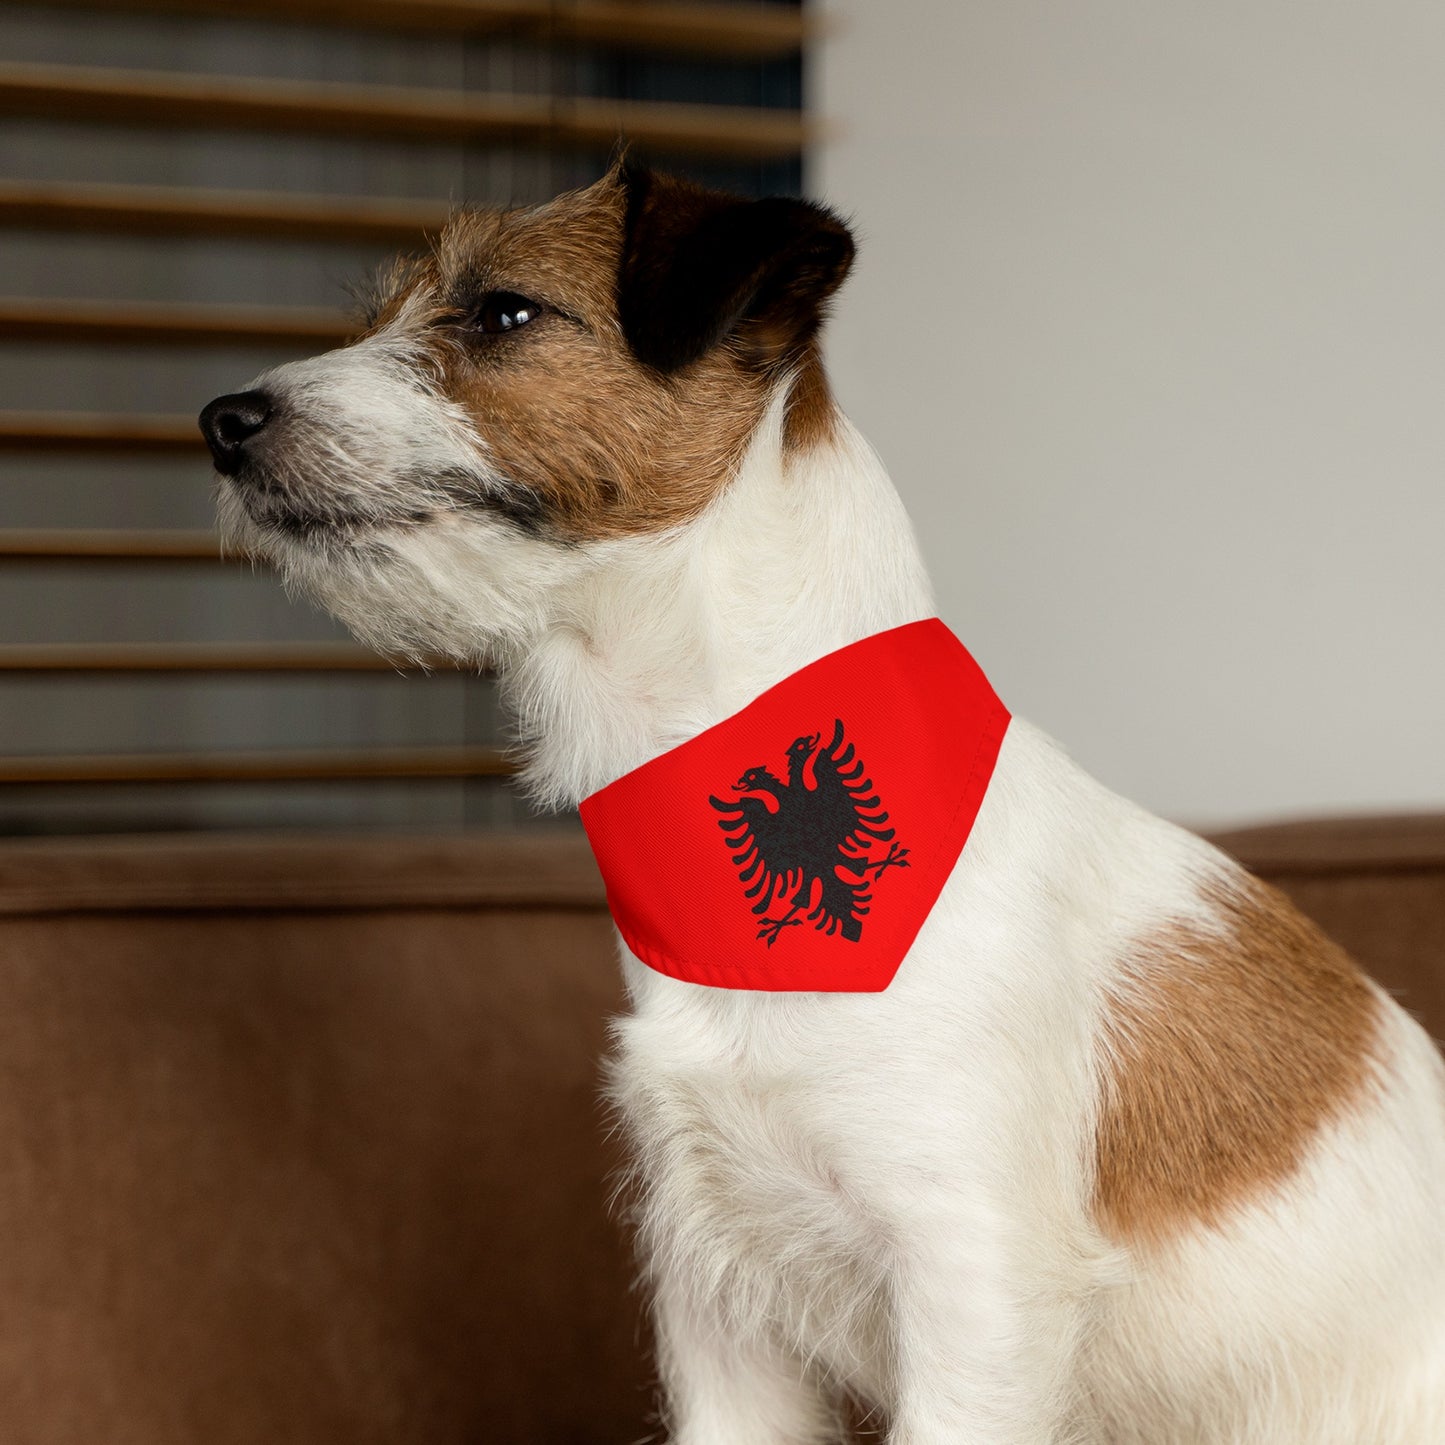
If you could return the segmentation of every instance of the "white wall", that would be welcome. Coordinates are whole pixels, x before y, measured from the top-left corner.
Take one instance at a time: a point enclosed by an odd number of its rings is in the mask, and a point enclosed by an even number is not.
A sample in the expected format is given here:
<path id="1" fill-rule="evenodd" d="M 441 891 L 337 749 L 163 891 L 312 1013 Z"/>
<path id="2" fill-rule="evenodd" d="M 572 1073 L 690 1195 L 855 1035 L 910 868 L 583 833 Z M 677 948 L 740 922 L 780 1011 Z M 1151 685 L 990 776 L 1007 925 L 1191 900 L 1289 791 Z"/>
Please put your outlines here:
<path id="1" fill-rule="evenodd" d="M 854 217 L 863 248 L 830 330 L 829 356 L 838 395 L 884 456 L 915 518 L 938 583 L 942 613 L 984 664 L 1007 703 L 1056 735 L 1092 773 L 1158 811 L 1197 824 L 1329 811 L 1445 807 L 1445 5 L 1387 0 L 1087 0 L 825 0 L 835 26 L 811 78 L 813 104 L 841 128 L 810 173 L 811 189 Z"/>

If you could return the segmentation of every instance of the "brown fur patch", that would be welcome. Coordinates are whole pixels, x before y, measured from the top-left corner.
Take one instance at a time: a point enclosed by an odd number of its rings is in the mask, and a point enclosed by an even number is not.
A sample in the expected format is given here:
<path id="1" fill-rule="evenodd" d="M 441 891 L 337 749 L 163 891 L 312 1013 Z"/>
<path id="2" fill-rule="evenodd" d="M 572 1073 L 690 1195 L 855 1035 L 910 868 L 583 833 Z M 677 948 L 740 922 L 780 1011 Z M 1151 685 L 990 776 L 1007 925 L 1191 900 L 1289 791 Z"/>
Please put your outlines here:
<path id="1" fill-rule="evenodd" d="M 803 452 L 831 441 L 834 437 L 837 421 L 837 410 L 816 344 L 810 345 L 796 373 L 794 384 L 787 403 L 784 436 L 784 448 L 790 452 Z"/>
<path id="2" fill-rule="evenodd" d="M 1223 927 L 1217 934 L 1193 923 L 1178 922 L 1142 941 L 1105 1023 L 1105 1075 L 1096 1143 L 1095 1215 L 1110 1234 L 1126 1241 L 1158 1244 L 1193 1224 L 1219 1225 L 1231 1209 L 1261 1197 L 1296 1172 L 1317 1132 L 1367 1095 L 1379 1022 L 1379 1000 L 1355 965 L 1275 889 L 1242 873 L 1237 884 L 1210 895 Z"/>
<path id="3" fill-rule="evenodd" d="M 416 272 L 404 296 L 388 302 L 385 313 L 428 345 L 445 393 L 469 412 L 498 472 L 536 499 L 539 514 L 554 533 L 577 541 L 665 529 L 693 518 L 729 481 L 766 407 L 769 384 L 725 343 L 676 376 L 661 376 L 631 355 L 618 321 L 616 295 L 624 200 L 614 178 L 610 179 L 532 210 L 460 212 L 442 235 L 433 264 Z M 542 303 L 546 310 L 526 326 L 498 338 L 468 335 L 463 323 L 468 306 L 490 291 L 513 291 Z"/>

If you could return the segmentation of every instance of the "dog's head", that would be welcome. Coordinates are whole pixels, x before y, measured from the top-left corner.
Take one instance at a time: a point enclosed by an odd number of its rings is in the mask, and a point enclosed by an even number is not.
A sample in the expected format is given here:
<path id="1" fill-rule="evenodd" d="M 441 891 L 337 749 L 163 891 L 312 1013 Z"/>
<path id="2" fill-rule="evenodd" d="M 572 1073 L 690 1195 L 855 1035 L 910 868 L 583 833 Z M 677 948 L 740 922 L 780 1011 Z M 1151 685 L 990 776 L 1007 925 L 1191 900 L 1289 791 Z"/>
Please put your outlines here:
<path id="1" fill-rule="evenodd" d="M 621 162 L 594 186 L 529 210 L 458 212 L 428 256 L 396 265 L 379 291 L 364 335 L 339 350 L 263 374 L 246 391 L 213 400 L 200 417 L 219 475 L 222 526 L 232 542 L 271 560 L 371 641 L 396 651 L 470 653 L 501 644 L 536 620 L 541 592 L 612 544 L 685 526 L 724 489 L 781 385 L 790 386 L 788 435 L 800 447 L 826 434 L 831 410 L 813 344 L 828 299 L 845 275 L 854 251 L 846 226 L 821 207 L 790 199 L 743 200 Z"/>

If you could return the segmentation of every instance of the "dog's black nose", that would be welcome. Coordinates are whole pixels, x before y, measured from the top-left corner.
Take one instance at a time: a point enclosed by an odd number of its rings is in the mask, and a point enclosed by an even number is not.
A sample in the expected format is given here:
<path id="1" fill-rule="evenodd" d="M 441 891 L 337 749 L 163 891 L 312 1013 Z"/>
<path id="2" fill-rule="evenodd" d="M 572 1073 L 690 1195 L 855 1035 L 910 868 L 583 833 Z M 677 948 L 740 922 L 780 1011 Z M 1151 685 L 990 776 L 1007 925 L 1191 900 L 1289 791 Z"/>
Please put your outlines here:
<path id="1" fill-rule="evenodd" d="M 272 400 L 264 391 L 250 391 L 218 397 L 208 404 L 199 415 L 199 425 L 214 459 L 216 470 L 227 476 L 237 474 L 243 463 L 246 442 L 265 427 L 272 414 Z"/>

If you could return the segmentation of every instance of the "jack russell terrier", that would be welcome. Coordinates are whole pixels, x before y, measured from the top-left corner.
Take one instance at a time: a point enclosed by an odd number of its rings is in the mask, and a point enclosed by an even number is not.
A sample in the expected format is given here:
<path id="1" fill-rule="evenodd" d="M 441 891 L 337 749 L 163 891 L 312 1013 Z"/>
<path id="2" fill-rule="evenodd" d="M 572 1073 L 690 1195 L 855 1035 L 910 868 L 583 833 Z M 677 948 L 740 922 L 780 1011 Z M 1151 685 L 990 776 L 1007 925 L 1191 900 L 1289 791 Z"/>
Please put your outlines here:
<path id="1" fill-rule="evenodd" d="M 1112 795 L 1001 703 L 941 622 L 907 517 L 876 455 L 834 406 L 819 358 L 818 329 L 854 254 L 848 228 L 822 206 L 717 194 L 622 160 L 597 184 L 533 209 L 457 213 L 430 254 L 391 271 L 359 341 L 272 371 L 201 414 L 218 473 L 222 529 L 388 654 L 493 665 L 520 726 L 526 782 L 544 804 L 583 809 L 620 927 L 631 1012 L 616 1024 L 612 1091 L 636 1159 L 638 1234 L 654 1311 L 667 1422 L 675 1445 L 821 1445 L 861 1401 L 898 1445 L 1437 1445 L 1445 1440 L 1445 1074 L 1427 1034 L 1278 894 L 1196 837 Z"/>

